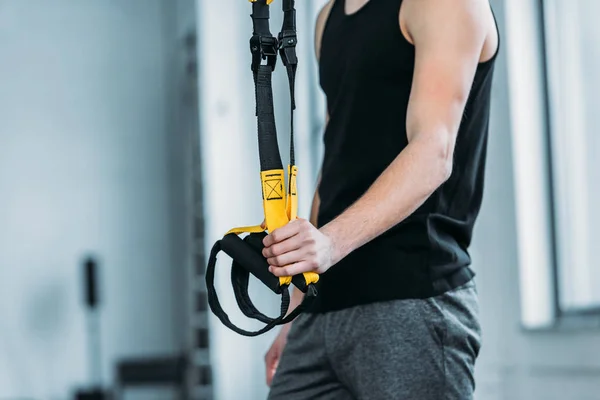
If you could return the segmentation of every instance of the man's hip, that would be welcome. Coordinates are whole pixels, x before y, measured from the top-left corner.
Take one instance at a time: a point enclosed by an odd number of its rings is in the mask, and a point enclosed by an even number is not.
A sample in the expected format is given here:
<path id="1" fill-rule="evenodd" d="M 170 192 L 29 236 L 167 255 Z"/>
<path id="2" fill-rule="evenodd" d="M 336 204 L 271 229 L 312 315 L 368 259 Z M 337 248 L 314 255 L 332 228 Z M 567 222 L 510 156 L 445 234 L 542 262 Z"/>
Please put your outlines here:
<path id="1" fill-rule="evenodd" d="M 474 389 L 473 368 L 480 349 L 481 337 L 477 294 L 474 282 L 470 281 L 465 285 L 436 297 L 424 299 L 411 299 L 374 303 L 322 314 L 304 314 L 293 323 L 268 399 L 338 399 L 467 400 L 472 398 Z"/>

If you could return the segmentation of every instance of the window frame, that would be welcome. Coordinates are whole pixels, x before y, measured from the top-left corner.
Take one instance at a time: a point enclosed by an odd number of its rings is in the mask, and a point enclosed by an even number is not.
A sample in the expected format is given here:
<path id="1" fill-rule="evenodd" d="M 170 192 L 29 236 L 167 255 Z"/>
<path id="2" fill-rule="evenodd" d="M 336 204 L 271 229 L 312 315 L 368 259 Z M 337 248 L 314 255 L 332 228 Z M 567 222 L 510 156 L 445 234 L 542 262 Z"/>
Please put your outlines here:
<path id="1" fill-rule="evenodd" d="M 600 304 L 588 307 L 576 307 L 568 309 L 564 309 L 561 304 L 561 287 L 560 268 L 557 248 L 560 244 L 558 239 L 557 230 L 556 188 L 554 182 L 555 157 L 552 145 L 552 138 L 554 127 L 551 116 L 552 107 L 551 78 L 549 71 L 550 58 L 548 52 L 548 39 L 547 24 L 548 14 L 546 0 L 537 0 L 539 11 L 539 24 L 541 32 L 541 45 L 543 94 L 546 142 L 548 187 L 549 195 L 547 200 L 550 213 L 548 222 L 551 245 L 551 264 L 554 317 L 559 325 L 565 320 L 574 321 L 581 320 L 585 317 L 597 317 L 600 322 Z"/>
<path id="2" fill-rule="evenodd" d="M 554 188 L 552 179 L 551 108 L 550 85 L 548 73 L 548 52 L 546 46 L 546 26 L 544 0 L 504 0 L 505 22 L 505 50 L 508 76 L 510 129 L 512 152 L 516 238 L 520 301 L 520 324 L 523 331 L 552 331 L 592 329 L 600 329 L 600 309 L 563 310 L 560 305 L 559 272 L 555 242 L 557 238 Z"/>

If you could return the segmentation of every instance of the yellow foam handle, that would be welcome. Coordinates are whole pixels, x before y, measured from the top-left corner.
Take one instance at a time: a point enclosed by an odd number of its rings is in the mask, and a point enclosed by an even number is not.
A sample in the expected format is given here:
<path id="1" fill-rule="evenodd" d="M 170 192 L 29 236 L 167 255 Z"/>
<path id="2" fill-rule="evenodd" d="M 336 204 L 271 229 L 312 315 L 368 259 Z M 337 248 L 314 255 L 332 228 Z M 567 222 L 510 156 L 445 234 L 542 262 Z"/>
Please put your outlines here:
<path id="1" fill-rule="evenodd" d="M 266 3 L 268 5 L 269 5 L 275 0 L 267 0 Z M 258 0 L 249 0 L 249 2 L 255 2 Z"/>

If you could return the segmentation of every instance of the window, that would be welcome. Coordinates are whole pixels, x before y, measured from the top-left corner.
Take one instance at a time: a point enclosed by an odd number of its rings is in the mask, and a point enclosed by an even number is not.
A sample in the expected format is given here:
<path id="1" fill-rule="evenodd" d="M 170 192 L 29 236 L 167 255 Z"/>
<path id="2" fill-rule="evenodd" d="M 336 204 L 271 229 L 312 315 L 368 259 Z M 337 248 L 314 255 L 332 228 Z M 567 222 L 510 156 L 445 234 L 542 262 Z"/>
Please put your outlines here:
<path id="1" fill-rule="evenodd" d="M 597 20 L 600 10 L 600 2 L 596 0 L 542 0 L 544 32 L 548 109 L 548 142 L 552 206 L 556 291 L 558 312 L 565 313 L 600 310 L 600 260 L 594 255 L 600 248 L 600 236 L 594 229 L 600 226 L 600 110 L 599 106 L 600 82 L 600 25 Z"/>
<path id="2" fill-rule="evenodd" d="M 600 172 L 600 112 L 596 112 L 600 90 L 600 26 L 595 19 L 600 10 L 600 3 L 596 0 L 504 0 L 510 110 L 513 152 L 518 258 L 520 279 L 521 323 L 527 329 L 542 329 L 552 327 L 597 326 L 600 313 L 600 266 L 594 257 L 594 251 L 600 248 L 600 236 L 592 230 L 600 223 Z"/>

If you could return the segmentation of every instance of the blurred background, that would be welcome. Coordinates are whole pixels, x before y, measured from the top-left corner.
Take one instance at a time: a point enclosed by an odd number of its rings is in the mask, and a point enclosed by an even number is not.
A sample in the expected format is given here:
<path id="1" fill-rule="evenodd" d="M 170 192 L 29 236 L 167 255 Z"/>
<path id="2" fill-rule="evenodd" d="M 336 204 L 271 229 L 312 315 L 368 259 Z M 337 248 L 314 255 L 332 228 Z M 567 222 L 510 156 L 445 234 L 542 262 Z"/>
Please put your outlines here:
<path id="1" fill-rule="evenodd" d="M 231 227 L 262 222 L 252 82 L 248 41 L 251 32 L 250 5 L 244 0 L 0 0 L 0 400 L 98 399 L 100 388 L 127 399 L 158 400 L 181 399 L 263 399 L 267 394 L 262 360 L 275 332 L 250 340 L 224 328 L 208 310 L 203 276 L 208 248 Z M 480 295 L 484 344 L 477 368 L 477 400 L 600 400 L 600 270 L 595 259 L 600 242 L 596 227 L 600 227 L 600 77 L 600 3 L 596 0 L 491 0 L 502 35 L 494 87 L 485 198 L 471 251 Z M 296 121 L 301 215 L 307 216 L 320 158 L 324 107 L 312 48 L 315 16 L 325 0 L 298 0 L 299 60 Z M 286 156 L 289 97 L 284 70 L 279 67 L 274 86 L 282 156 Z M 217 274 L 217 288 L 226 311 L 246 328 L 256 327 L 239 317 L 230 286 L 228 261 L 224 256 Z M 253 281 L 251 294 L 259 309 L 276 313 L 280 300 Z M 272 15 L 272 31 L 278 32 L 282 19 L 276 0 Z"/>

